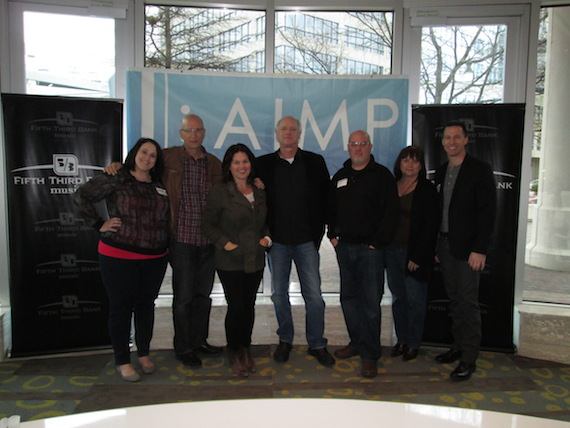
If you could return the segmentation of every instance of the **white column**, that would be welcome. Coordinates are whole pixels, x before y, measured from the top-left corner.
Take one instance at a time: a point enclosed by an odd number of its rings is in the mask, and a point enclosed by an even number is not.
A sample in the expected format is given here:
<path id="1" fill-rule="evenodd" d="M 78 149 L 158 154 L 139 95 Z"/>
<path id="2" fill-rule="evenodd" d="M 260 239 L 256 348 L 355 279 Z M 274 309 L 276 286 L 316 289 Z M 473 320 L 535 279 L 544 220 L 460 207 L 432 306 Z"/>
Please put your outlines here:
<path id="1" fill-rule="evenodd" d="M 541 151 L 541 169 L 539 177 L 539 195 L 536 216 L 533 222 L 533 238 L 527 246 L 526 253 L 527 263 L 533 266 L 551 270 L 570 271 L 570 80 L 568 76 L 570 71 L 570 8 L 566 7 L 550 8 L 550 18 L 549 39 L 547 49 L 546 72 Z"/>

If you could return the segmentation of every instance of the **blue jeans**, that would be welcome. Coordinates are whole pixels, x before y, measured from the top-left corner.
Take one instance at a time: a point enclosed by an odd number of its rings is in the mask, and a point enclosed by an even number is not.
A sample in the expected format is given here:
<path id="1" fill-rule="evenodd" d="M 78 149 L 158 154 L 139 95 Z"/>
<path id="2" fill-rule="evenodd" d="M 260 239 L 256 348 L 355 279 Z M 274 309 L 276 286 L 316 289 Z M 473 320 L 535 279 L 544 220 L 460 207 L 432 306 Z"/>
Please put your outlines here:
<path id="1" fill-rule="evenodd" d="M 174 332 L 174 350 L 177 355 L 183 355 L 204 344 L 208 336 L 209 322 L 211 307 L 211 300 L 210 296 L 213 286 L 215 272 L 214 263 L 214 245 L 196 246 L 172 241 L 170 246 L 171 256 L 171 264 L 173 271 L 173 310 Z"/>
<path id="2" fill-rule="evenodd" d="M 346 243 L 341 240 L 335 248 L 340 269 L 341 285 L 340 300 L 350 340 L 350 346 L 359 350 L 362 360 L 377 361 L 381 356 L 380 334 L 381 316 L 381 310 L 380 306 L 384 287 L 384 260 L 383 249 L 372 249 L 366 244 L 358 244 Z"/>
<path id="3" fill-rule="evenodd" d="M 411 276 L 407 272 L 407 266 L 408 260 L 407 253 L 407 249 L 388 246 L 384 249 L 388 284 L 393 297 L 392 308 L 396 334 L 398 339 L 398 343 L 407 345 L 410 349 L 418 349 L 421 344 L 427 305 L 427 284 L 421 282 Z"/>
<path id="4" fill-rule="evenodd" d="M 456 259 L 450 252 L 448 238 L 440 237 L 438 244 L 438 253 L 444 284 L 449 300 L 449 313 L 452 320 L 452 325 L 451 329 L 454 341 L 453 348 L 463 352 L 461 360 L 473 364 L 478 358 L 481 338 L 481 317 L 479 303 L 479 284 L 480 272 L 474 271 L 469 267 L 467 260 Z"/>
<path id="5" fill-rule="evenodd" d="M 109 314 L 108 323 L 110 337 L 114 352 L 115 364 L 120 365 L 130 363 L 130 349 L 129 345 L 131 328 L 131 318 L 134 313 L 135 337 L 138 357 L 147 356 L 153 331 L 155 302 L 165 274 L 167 263 L 167 257 L 142 260 L 129 260 L 110 257 L 99 254 L 99 260 L 102 278 L 109 300 Z"/>
<path id="6" fill-rule="evenodd" d="M 301 292 L 306 306 L 306 336 L 308 344 L 311 349 L 318 349 L 327 346 L 327 339 L 323 337 L 324 333 L 324 321 L 325 305 L 321 292 L 321 281 L 319 269 L 320 257 L 313 241 L 295 245 L 285 245 L 274 242 L 268 254 L 268 263 L 272 276 L 272 298 L 278 323 L 277 333 L 281 341 L 292 344 L 294 336 L 294 328 L 289 297 L 289 284 L 292 260 L 294 260 L 301 286 Z"/>

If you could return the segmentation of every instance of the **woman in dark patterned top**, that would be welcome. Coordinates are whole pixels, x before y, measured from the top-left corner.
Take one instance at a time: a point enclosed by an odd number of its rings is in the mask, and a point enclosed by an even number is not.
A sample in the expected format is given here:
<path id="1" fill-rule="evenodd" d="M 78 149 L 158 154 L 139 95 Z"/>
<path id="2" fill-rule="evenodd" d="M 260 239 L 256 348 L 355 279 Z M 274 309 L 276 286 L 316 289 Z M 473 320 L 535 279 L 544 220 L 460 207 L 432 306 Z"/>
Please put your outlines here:
<path id="1" fill-rule="evenodd" d="M 157 141 L 142 137 L 129 152 L 125 161 L 125 167 L 114 176 L 103 174 L 99 175 L 79 188 L 74 197 L 84 217 L 101 235 L 98 247 L 100 267 L 103 280 L 109 299 L 109 330 L 118 372 L 125 381 L 134 382 L 141 379 L 130 360 L 129 343 L 132 313 L 134 313 L 138 362 L 143 373 L 148 374 L 154 372 L 155 366 L 148 356 L 154 323 L 154 303 L 164 276 L 167 264 L 169 203 L 166 191 L 160 182 L 163 168 L 162 151 Z M 98 214 L 95 206 L 100 200 L 106 203 L 109 219 L 105 220 Z"/>

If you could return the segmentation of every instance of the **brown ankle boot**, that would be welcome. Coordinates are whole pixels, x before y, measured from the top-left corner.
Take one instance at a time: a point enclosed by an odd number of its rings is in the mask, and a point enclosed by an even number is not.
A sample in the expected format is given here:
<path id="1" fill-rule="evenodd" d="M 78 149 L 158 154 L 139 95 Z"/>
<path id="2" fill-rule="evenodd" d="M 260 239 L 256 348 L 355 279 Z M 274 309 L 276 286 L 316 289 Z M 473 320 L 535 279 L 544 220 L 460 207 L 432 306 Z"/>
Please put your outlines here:
<path id="1" fill-rule="evenodd" d="M 227 349 L 228 355 L 229 364 L 234 374 L 239 377 L 248 377 L 248 371 L 241 361 L 239 350 L 235 351 L 228 347 Z"/>
<path id="2" fill-rule="evenodd" d="M 251 356 L 250 349 L 250 347 L 242 347 L 244 348 L 240 348 L 241 353 L 240 358 L 241 356 L 241 362 L 250 373 L 255 373 L 256 371 L 256 367 L 255 362 Z"/>

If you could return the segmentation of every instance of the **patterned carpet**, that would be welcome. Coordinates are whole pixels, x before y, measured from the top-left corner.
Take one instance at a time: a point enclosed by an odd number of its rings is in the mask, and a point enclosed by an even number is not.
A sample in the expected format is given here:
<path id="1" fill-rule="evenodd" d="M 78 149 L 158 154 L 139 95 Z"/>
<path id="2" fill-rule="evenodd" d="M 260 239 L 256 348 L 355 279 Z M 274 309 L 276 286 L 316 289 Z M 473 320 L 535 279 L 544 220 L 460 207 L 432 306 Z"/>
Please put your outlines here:
<path id="1" fill-rule="evenodd" d="M 280 364 L 273 361 L 269 344 L 251 348 L 259 370 L 244 381 L 233 376 L 224 355 L 203 358 L 204 366 L 198 369 L 188 369 L 174 358 L 174 352 L 167 350 L 155 351 L 151 354 L 159 369 L 156 373 L 144 377 L 140 383 L 132 384 L 122 381 L 115 370 L 110 353 L 12 360 L 0 363 L 0 418 L 18 413 L 24 421 L 105 409 L 161 403 L 227 399 L 325 397 L 394 401 L 491 410 L 570 421 L 570 366 L 498 353 L 484 352 L 478 361 L 478 370 L 470 381 L 459 383 L 449 381 L 448 375 L 454 366 L 434 364 L 434 357 L 442 350 L 437 348 L 424 348 L 416 360 L 402 363 L 401 359 L 382 358 L 378 377 L 371 380 L 360 377 L 360 361 L 358 357 L 337 361 L 335 368 L 325 368 L 307 353 L 307 347 L 295 346 L 288 363 Z M 389 355 L 389 350 L 384 348 L 384 355 Z"/>

